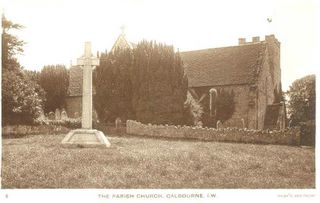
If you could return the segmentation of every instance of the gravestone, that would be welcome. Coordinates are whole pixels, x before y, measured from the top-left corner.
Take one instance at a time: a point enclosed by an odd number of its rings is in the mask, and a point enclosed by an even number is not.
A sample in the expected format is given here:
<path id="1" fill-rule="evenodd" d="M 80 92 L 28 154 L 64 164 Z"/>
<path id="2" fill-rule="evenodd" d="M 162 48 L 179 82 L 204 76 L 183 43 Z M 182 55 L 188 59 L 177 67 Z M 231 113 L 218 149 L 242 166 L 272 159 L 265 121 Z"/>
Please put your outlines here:
<path id="1" fill-rule="evenodd" d="M 221 122 L 222 121 L 218 120 L 216 125 L 217 129 L 219 129 L 223 127 Z"/>
<path id="2" fill-rule="evenodd" d="M 79 118 L 79 113 L 78 112 L 74 112 L 74 118 Z"/>
<path id="3" fill-rule="evenodd" d="M 117 129 L 120 127 L 121 127 L 122 122 L 121 119 L 122 118 L 117 117 L 115 121 L 116 130 Z"/>
<path id="4" fill-rule="evenodd" d="M 92 128 L 92 110 L 93 112 L 92 105 L 92 67 L 99 65 L 99 59 L 93 56 L 91 52 L 91 43 L 86 41 L 85 46 L 85 52 L 83 56 L 77 60 L 78 65 L 82 67 L 83 73 L 83 83 L 82 106 L 82 117 L 81 121 L 82 128 L 70 131 L 62 141 L 62 145 L 68 147 L 110 147 L 110 143 L 103 133 L 103 132 L 93 129 Z"/>
<path id="5" fill-rule="evenodd" d="M 54 120 L 55 118 L 55 113 L 51 112 L 49 112 L 48 116 L 49 120 Z"/>
<path id="6" fill-rule="evenodd" d="M 60 120 L 61 118 L 60 110 L 57 108 L 55 111 L 55 120 Z"/>
<path id="7" fill-rule="evenodd" d="M 245 125 L 245 120 L 242 118 L 241 117 L 242 128 L 246 128 Z"/>
<path id="8" fill-rule="evenodd" d="M 61 114 L 61 119 L 64 120 L 68 119 L 68 117 L 66 112 L 63 108 Z"/>

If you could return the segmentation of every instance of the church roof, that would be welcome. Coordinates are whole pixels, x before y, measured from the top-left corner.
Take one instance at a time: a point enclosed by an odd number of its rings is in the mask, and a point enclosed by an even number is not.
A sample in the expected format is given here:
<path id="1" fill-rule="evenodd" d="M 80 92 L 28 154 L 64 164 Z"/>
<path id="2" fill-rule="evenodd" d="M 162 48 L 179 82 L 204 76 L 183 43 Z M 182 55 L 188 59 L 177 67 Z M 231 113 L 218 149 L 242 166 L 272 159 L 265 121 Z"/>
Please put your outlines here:
<path id="1" fill-rule="evenodd" d="M 189 87 L 214 86 L 228 85 L 245 84 L 249 84 L 254 83 L 257 78 L 264 56 L 266 45 L 264 41 L 258 43 L 227 47 L 207 49 L 201 50 L 182 52 L 180 54 L 185 66 L 185 71 L 188 77 Z"/>
<path id="2" fill-rule="evenodd" d="M 111 50 L 112 53 L 116 48 L 123 48 L 121 49 L 127 48 L 132 49 L 136 47 L 136 44 L 128 41 L 127 40 L 125 36 L 126 35 L 122 33 L 122 35 L 121 33 L 115 42 Z"/>

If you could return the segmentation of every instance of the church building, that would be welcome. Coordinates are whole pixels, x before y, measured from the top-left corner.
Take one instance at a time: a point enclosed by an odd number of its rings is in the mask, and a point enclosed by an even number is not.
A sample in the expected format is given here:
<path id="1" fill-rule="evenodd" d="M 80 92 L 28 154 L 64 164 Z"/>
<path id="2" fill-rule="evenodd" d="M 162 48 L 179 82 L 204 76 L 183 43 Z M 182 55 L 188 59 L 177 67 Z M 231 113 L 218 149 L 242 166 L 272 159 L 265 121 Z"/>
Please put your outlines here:
<path id="1" fill-rule="evenodd" d="M 209 122 L 216 122 L 215 117 L 216 108 L 215 101 L 219 96 L 218 92 L 222 90 L 233 94 L 234 110 L 231 117 L 223 123 L 223 127 L 236 127 L 254 129 L 284 129 L 286 116 L 284 103 L 279 101 L 279 94 L 281 90 L 280 48 L 280 42 L 276 39 L 274 35 L 267 35 L 263 41 L 258 37 L 253 37 L 251 41 L 247 42 L 245 38 L 240 38 L 238 45 L 226 47 L 180 52 L 188 79 L 189 91 L 193 98 L 197 100 L 202 106 L 206 116 L 207 114 L 210 118 L 202 122 L 206 126 L 213 126 Z M 70 83 L 68 91 L 68 97 L 66 100 L 66 106 L 67 112 L 70 117 L 77 117 L 81 115 L 82 77 L 82 72 L 81 68 L 77 66 L 73 66 L 70 70 Z M 111 51 L 117 47 L 124 48 L 134 48 L 136 45 L 127 41 L 123 32 L 122 32 L 116 41 Z"/>

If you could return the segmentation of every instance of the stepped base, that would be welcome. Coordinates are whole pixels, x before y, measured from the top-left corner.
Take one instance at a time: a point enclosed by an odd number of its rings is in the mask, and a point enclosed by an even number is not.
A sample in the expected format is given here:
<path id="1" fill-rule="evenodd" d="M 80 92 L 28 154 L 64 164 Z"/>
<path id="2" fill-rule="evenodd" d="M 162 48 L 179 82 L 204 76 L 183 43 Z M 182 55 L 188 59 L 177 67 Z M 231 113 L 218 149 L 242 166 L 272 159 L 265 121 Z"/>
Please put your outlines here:
<path id="1" fill-rule="evenodd" d="M 90 147 L 94 148 L 98 147 L 103 148 L 107 148 L 111 146 L 110 142 L 108 140 L 104 134 L 103 132 L 93 129 L 77 129 L 69 132 L 62 141 L 61 143 L 63 147 L 79 147 L 86 148 Z"/>

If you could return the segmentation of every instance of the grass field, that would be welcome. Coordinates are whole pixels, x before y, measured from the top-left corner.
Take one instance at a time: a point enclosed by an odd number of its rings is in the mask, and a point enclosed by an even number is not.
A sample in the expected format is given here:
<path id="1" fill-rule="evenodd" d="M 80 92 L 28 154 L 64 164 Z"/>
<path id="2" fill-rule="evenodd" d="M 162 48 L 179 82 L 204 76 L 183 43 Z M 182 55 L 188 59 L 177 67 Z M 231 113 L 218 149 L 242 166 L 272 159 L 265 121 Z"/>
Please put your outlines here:
<path id="1" fill-rule="evenodd" d="M 262 145 L 231 143 L 205 142 L 190 140 L 176 140 L 156 139 L 140 137 L 109 137 L 112 147 L 108 149 L 76 148 L 70 149 L 61 147 L 60 143 L 65 135 L 35 135 L 19 138 L 2 140 L 2 188 L 253 188 L 315 188 L 315 150 L 311 148 L 273 145 Z"/>

